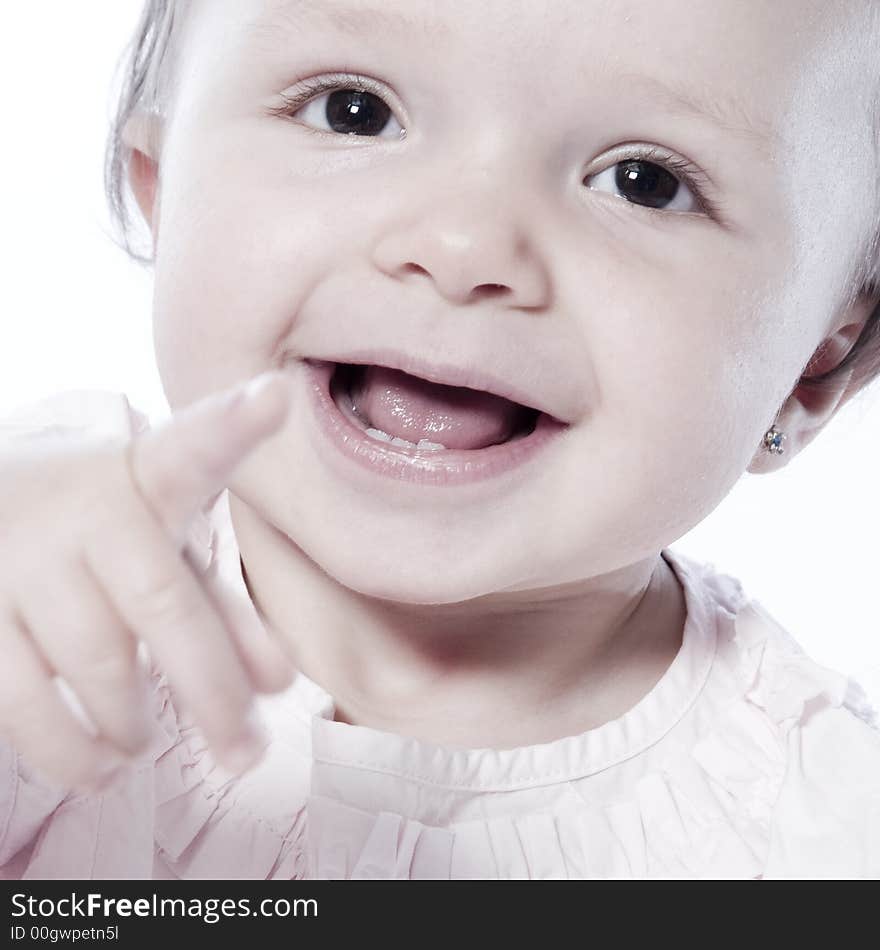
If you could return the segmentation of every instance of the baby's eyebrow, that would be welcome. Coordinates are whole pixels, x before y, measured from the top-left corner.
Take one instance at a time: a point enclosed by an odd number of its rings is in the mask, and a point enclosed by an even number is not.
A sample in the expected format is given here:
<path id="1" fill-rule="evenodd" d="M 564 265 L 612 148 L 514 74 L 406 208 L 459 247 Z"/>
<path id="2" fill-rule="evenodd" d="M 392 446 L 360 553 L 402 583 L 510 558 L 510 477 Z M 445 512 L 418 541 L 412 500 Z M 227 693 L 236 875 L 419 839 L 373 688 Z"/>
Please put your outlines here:
<path id="1" fill-rule="evenodd" d="M 660 103 L 667 113 L 695 117 L 712 124 L 724 132 L 738 136 L 765 152 L 772 146 L 778 143 L 779 134 L 768 120 L 752 115 L 744 103 L 733 95 L 712 90 L 693 89 L 673 81 L 665 81 L 650 75 L 639 73 L 627 73 L 621 76 L 623 82 L 631 82 L 643 88 L 646 94 L 652 96 Z"/>
<path id="2" fill-rule="evenodd" d="M 307 25 L 329 27 L 341 34 L 350 36 L 410 34 L 415 30 L 425 31 L 436 40 L 437 28 L 399 11 L 380 7 L 353 6 L 349 0 L 266 0 L 263 16 L 249 26 L 250 33 L 272 37 L 287 29 L 297 30 Z M 777 132 L 766 120 L 751 115 L 745 104 L 729 93 L 690 88 L 684 83 L 663 79 L 644 73 L 628 72 L 614 78 L 615 85 L 630 83 L 650 97 L 668 114 L 696 118 L 712 125 L 724 133 L 737 136 L 766 156 L 778 140 Z"/>

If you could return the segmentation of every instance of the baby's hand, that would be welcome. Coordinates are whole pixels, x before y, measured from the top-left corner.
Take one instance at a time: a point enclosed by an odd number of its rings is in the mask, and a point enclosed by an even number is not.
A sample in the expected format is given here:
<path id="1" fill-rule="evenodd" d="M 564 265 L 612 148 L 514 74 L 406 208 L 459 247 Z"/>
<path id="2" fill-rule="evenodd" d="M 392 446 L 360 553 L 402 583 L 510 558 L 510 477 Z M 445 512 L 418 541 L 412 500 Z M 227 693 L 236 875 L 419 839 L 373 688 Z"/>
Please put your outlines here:
<path id="1" fill-rule="evenodd" d="M 248 713 L 256 691 L 275 691 L 289 683 L 293 668 L 262 627 L 249 600 L 247 609 L 200 576 L 187 560 L 186 533 L 192 518 L 222 492 L 239 463 L 286 419 L 288 404 L 284 377 L 271 372 L 256 391 L 245 394 L 243 386 L 201 400 L 121 447 L 60 438 L 0 453 L 0 731 L 36 769 L 65 786 L 90 790 L 104 786 L 129 755 L 145 750 L 150 736 L 150 682 L 137 651 L 141 639 L 223 764 L 240 771 L 260 755 L 259 734 L 248 730 Z M 97 729 L 97 737 L 63 700 L 55 675 L 69 684 Z"/>

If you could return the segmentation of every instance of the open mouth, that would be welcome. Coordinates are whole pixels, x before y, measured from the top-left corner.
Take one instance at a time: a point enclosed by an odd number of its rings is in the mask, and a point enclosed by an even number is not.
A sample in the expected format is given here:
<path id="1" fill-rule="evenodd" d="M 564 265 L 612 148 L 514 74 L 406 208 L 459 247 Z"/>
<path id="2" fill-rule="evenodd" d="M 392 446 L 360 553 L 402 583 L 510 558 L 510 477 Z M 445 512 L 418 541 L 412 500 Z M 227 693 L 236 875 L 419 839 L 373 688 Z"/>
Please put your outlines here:
<path id="1" fill-rule="evenodd" d="M 435 383 L 399 370 L 366 364 L 334 363 L 330 380 L 330 394 L 340 412 L 371 439 L 404 449 L 431 453 L 447 450 L 474 451 L 523 439 L 533 433 L 544 412 L 480 390 Z"/>
<path id="2" fill-rule="evenodd" d="M 483 485 L 491 492 L 493 484 L 512 485 L 517 480 L 542 473 L 536 461 L 561 445 L 560 440 L 570 429 L 570 424 L 545 410 L 513 401 L 524 394 L 505 382 L 488 377 L 488 386 L 477 373 L 459 373 L 448 367 L 438 371 L 472 386 L 443 384 L 384 365 L 371 363 L 345 363 L 327 359 L 306 357 L 303 362 L 319 451 L 338 478 L 360 478 L 356 471 L 368 472 L 370 491 L 381 483 L 400 486 L 404 483 L 432 488 L 450 488 Z M 324 456 L 324 445 L 332 447 Z"/>

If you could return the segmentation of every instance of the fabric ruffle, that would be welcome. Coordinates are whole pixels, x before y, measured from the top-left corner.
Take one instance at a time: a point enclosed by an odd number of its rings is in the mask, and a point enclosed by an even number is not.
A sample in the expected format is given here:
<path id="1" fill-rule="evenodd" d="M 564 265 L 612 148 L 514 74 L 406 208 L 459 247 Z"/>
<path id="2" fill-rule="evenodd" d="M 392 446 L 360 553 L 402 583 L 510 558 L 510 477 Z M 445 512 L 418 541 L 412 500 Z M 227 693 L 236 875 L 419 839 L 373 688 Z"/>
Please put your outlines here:
<path id="1" fill-rule="evenodd" d="M 260 765 L 239 779 L 216 763 L 199 730 L 189 723 L 179 721 L 163 677 L 160 689 L 161 708 L 160 722 L 167 735 L 167 746 L 155 760 L 155 842 L 165 863 L 177 877 L 187 879 L 229 878 L 246 879 L 300 878 L 304 876 L 304 855 L 305 807 L 291 796 L 290 804 L 284 808 L 285 788 L 292 796 L 296 784 L 285 781 L 282 743 L 270 747 Z M 248 794 L 262 785 L 273 798 L 271 809 L 261 809 L 259 793 L 251 804 Z"/>
<path id="2" fill-rule="evenodd" d="M 216 764 L 198 729 L 186 723 L 174 708 L 164 675 L 156 679 L 157 716 L 152 744 L 133 768 L 102 794 L 88 795 L 64 792 L 35 775 L 9 744 L 0 745 L 0 758 L 11 794 L 0 805 L 3 822 L 0 826 L 0 879 L 152 879 L 159 859 L 161 876 L 189 879 L 286 879 L 304 877 L 305 870 L 303 794 L 296 795 L 296 784 L 302 782 L 303 766 L 298 762 L 294 777 L 284 773 L 293 767 L 282 742 L 274 746 L 258 766 L 240 779 Z M 292 791 L 286 808 L 280 788 Z M 254 795 L 254 781 L 266 791 Z"/>

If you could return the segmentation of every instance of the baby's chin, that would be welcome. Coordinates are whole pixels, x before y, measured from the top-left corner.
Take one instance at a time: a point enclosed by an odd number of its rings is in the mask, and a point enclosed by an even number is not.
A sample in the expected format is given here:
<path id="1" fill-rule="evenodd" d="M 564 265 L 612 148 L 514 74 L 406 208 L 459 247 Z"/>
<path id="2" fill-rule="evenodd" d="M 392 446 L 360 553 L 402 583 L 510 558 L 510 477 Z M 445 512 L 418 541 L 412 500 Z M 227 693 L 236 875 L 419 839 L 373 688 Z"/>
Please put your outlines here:
<path id="1" fill-rule="evenodd" d="M 332 503 L 318 504 L 308 492 L 296 492 L 291 496 L 277 488 L 277 481 L 265 479 L 255 485 L 239 477 L 231 488 L 233 507 L 245 521 L 237 526 L 239 530 L 264 523 L 258 535 L 270 525 L 279 539 L 285 538 L 291 560 L 289 569 L 305 568 L 308 562 L 345 588 L 365 596 L 414 605 L 454 604 L 530 584 L 535 564 L 534 553 L 493 532 L 491 524 L 456 526 L 431 516 L 396 519 L 392 525 L 386 516 L 363 509 L 355 511 Z M 283 557 L 283 546 L 275 554 Z"/>
<path id="2" fill-rule="evenodd" d="M 409 550 L 385 551 L 372 550 L 366 557 L 351 546 L 318 544 L 319 550 L 308 553 L 325 572 L 343 586 L 362 595 L 412 605 L 453 604 L 471 600 L 506 589 L 514 582 L 512 565 L 484 562 L 480 559 L 463 557 L 453 561 L 441 560 L 421 552 Z"/>

